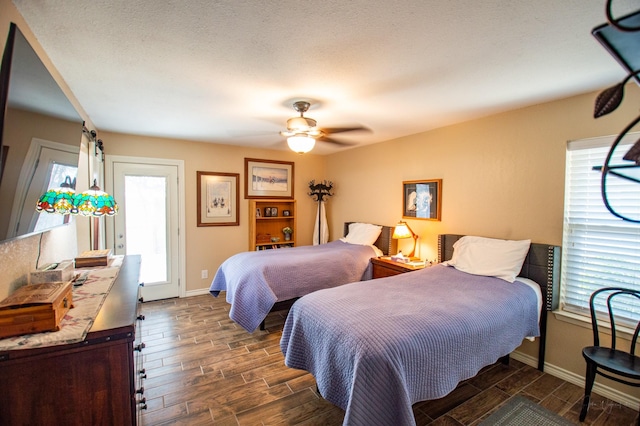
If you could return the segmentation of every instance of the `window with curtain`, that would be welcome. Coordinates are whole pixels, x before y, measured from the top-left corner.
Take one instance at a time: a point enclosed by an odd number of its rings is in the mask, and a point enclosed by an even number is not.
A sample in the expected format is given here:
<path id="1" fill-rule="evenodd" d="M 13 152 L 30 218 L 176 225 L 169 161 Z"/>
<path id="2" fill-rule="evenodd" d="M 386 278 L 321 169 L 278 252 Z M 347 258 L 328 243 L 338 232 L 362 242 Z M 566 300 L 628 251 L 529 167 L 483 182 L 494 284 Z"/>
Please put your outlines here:
<path id="1" fill-rule="evenodd" d="M 640 223 L 625 221 L 615 216 L 605 207 L 601 192 L 601 173 L 593 168 L 602 166 L 615 137 L 606 137 L 568 142 L 567 149 L 565 185 L 565 202 L 561 275 L 561 310 L 589 316 L 589 298 L 594 291 L 603 287 L 621 287 L 640 290 Z M 623 212 L 628 217 L 640 219 L 640 183 L 610 175 L 607 179 L 607 192 L 610 203 L 616 211 Z M 610 165 L 633 164 L 621 158 L 639 138 L 640 133 L 626 135 L 614 153 Z M 640 310 L 624 303 L 622 307 L 629 320 L 640 320 Z M 640 168 L 628 172 L 638 175 Z"/>

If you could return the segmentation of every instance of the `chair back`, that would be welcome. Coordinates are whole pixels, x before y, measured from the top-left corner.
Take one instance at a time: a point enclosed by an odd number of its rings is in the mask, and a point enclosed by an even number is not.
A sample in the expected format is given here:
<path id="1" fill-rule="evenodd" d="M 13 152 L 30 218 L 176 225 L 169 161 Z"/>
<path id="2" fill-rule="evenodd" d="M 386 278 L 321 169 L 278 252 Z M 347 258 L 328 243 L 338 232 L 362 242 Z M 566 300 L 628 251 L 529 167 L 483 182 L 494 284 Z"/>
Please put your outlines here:
<path id="1" fill-rule="evenodd" d="M 594 340 L 594 346 L 600 346 L 600 342 L 596 307 L 599 303 L 596 299 L 600 298 L 600 300 L 606 298 L 606 305 L 607 313 L 609 318 L 611 335 L 611 349 L 616 349 L 616 315 L 616 306 L 613 300 L 631 297 L 635 297 L 640 304 L 640 291 L 617 287 L 606 287 L 593 292 L 590 298 L 590 310 Z M 640 330 L 640 322 L 638 322 L 632 337 L 630 349 L 630 354 L 635 355 L 635 350 L 636 344 Z"/>

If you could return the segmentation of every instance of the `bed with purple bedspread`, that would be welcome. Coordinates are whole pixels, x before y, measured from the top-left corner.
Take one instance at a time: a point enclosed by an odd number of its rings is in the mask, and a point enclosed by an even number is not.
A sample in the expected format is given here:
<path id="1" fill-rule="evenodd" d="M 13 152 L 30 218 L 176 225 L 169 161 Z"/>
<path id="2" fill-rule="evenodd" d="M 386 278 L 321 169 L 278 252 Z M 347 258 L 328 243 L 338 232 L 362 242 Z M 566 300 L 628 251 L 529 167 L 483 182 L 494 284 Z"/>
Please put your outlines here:
<path id="1" fill-rule="evenodd" d="M 320 245 L 239 253 L 226 260 L 218 269 L 209 290 L 212 295 L 217 297 L 221 291 L 226 291 L 226 301 L 231 304 L 230 318 L 250 332 L 254 332 L 270 311 L 276 302 L 294 299 L 315 291 L 371 278 L 370 258 L 380 255 L 373 246 L 346 243 L 339 240 Z"/>
<path id="2" fill-rule="evenodd" d="M 460 381 L 474 376 L 483 367 L 512 352 L 526 337 L 539 335 L 538 296 L 532 287 L 519 281 L 510 283 L 497 278 L 472 275 L 441 264 L 422 270 L 381 279 L 355 283 L 316 292 L 301 298 L 292 306 L 285 324 L 280 344 L 287 366 L 308 371 L 315 377 L 319 391 L 324 398 L 345 410 L 344 425 L 415 425 L 412 406 L 415 402 L 443 397 L 454 389 Z"/>

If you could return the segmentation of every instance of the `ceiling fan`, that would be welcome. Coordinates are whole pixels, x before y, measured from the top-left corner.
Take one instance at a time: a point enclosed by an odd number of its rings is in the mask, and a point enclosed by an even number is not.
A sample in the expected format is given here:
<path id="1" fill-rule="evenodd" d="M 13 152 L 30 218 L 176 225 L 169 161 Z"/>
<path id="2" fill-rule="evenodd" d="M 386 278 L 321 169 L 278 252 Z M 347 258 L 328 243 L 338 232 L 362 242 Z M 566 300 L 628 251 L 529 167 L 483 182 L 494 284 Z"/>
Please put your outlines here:
<path id="1" fill-rule="evenodd" d="M 344 146 L 350 146 L 352 143 L 337 140 L 331 137 L 330 134 L 369 129 L 362 126 L 329 128 L 321 128 L 317 127 L 317 122 L 313 118 L 305 117 L 304 113 L 308 111 L 310 103 L 306 101 L 297 101 L 293 103 L 293 109 L 300 113 L 300 117 L 293 117 L 287 120 L 287 131 L 279 132 L 282 136 L 287 137 L 287 143 L 292 150 L 299 153 L 305 153 L 310 151 L 315 145 L 316 141 L 331 143 Z"/>

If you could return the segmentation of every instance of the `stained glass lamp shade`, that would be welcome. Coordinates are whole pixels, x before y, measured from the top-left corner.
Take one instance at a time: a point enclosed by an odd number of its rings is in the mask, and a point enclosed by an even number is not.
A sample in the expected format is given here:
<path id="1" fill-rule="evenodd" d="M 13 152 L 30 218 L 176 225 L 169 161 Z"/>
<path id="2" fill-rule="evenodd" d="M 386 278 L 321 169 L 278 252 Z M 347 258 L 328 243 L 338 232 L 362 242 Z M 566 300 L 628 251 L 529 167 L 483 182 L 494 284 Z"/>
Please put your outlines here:
<path id="1" fill-rule="evenodd" d="M 62 184 L 57 188 L 50 189 L 40 197 L 35 208 L 38 212 L 42 212 L 63 214 L 68 214 L 72 213 L 74 206 L 73 202 L 75 193 L 70 177 L 68 175 Z"/>
<path id="2" fill-rule="evenodd" d="M 95 216 L 97 217 L 106 215 L 111 216 L 115 215 L 118 211 L 118 207 L 113 197 L 99 188 L 94 181 L 94 185 L 88 190 L 74 196 L 73 203 L 74 207 L 72 213 L 87 216 Z"/>

